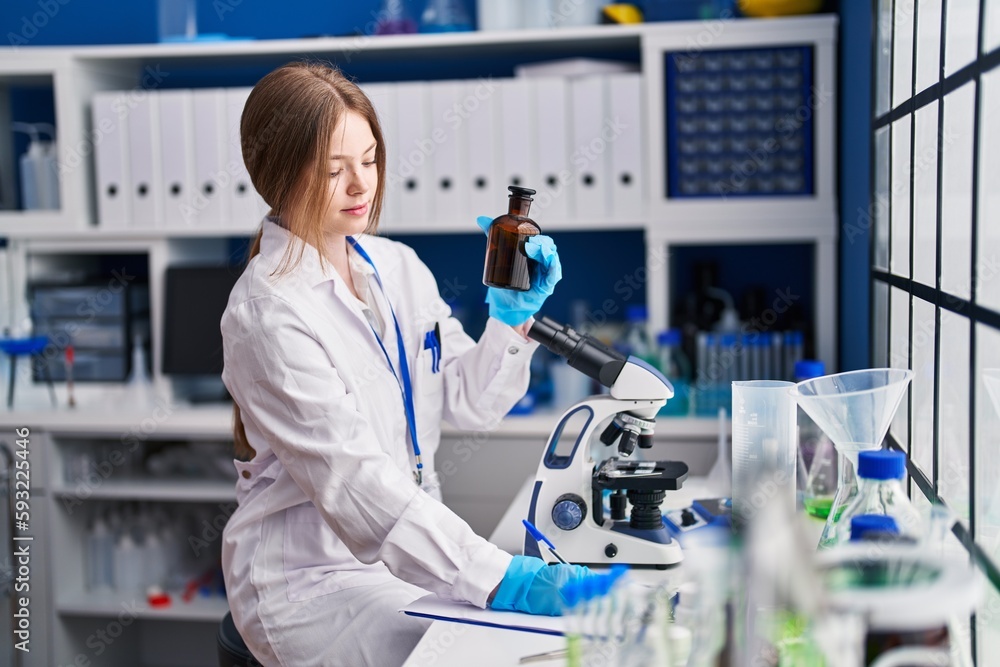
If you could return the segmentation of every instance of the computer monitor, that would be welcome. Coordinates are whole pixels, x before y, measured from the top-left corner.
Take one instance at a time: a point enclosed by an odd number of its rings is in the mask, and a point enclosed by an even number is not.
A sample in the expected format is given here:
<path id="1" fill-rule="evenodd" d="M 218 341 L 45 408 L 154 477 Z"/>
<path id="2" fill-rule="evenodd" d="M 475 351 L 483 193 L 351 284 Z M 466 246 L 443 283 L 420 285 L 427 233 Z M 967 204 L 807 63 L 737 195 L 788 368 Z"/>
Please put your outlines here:
<path id="1" fill-rule="evenodd" d="M 164 339 L 162 370 L 165 375 L 204 376 L 220 376 L 223 368 L 223 356 L 220 323 L 231 292 L 242 271 L 239 267 L 174 266 L 166 270 Z"/>

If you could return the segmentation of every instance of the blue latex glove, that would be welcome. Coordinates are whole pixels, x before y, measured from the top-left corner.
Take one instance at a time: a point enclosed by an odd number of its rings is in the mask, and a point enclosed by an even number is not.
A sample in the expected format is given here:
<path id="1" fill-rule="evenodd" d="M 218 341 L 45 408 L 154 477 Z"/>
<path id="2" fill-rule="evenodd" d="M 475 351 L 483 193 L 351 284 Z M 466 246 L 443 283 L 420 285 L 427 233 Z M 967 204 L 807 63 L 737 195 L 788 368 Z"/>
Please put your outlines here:
<path id="1" fill-rule="evenodd" d="M 486 302 L 489 306 L 489 315 L 511 326 L 517 326 L 524 323 L 533 315 L 539 311 L 546 298 L 553 293 L 555 285 L 562 277 L 561 266 L 554 241 L 547 235 L 537 235 L 528 239 L 524 244 L 525 255 L 538 262 L 532 281 L 531 288 L 526 292 L 488 287 Z M 479 216 L 476 224 L 487 234 L 493 218 Z"/>
<path id="2" fill-rule="evenodd" d="M 515 555 L 502 580 L 495 596 L 490 605 L 491 609 L 515 611 L 538 615 L 559 616 L 568 605 L 561 591 L 564 585 L 574 580 L 595 576 L 588 568 L 578 565 L 553 564 L 547 565 L 539 558 Z"/>

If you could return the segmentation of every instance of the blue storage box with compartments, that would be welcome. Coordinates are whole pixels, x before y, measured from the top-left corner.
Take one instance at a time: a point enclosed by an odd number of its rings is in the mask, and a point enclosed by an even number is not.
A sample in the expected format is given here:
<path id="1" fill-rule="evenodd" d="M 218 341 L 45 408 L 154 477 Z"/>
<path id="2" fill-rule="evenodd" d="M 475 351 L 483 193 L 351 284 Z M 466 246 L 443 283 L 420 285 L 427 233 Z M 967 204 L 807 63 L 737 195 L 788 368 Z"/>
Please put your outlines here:
<path id="1" fill-rule="evenodd" d="M 665 54 L 666 190 L 670 198 L 724 198 L 732 196 L 810 196 L 814 194 L 814 113 L 810 95 L 813 84 L 813 51 L 811 45 L 782 47 L 672 52 Z"/>

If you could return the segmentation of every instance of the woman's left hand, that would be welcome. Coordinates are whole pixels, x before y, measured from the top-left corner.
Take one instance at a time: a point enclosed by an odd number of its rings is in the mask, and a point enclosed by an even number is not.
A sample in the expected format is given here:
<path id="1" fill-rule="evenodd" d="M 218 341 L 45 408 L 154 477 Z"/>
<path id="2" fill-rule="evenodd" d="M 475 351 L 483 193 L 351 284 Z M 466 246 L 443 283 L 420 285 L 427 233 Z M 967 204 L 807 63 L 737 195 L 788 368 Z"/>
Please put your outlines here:
<path id="1" fill-rule="evenodd" d="M 562 277 L 561 265 L 555 244 L 551 237 L 544 235 L 537 235 L 530 238 L 525 242 L 524 249 L 526 255 L 537 262 L 530 289 L 524 292 L 489 287 L 486 300 L 489 305 L 489 315 L 511 326 L 517 326 L 522 324 L 539 311 L 546 298 L 553 293 L 555 285 Z M 484 232 L 488 232 L 492 219 L 485 216 L 479 216 L 476 223 Z"/>

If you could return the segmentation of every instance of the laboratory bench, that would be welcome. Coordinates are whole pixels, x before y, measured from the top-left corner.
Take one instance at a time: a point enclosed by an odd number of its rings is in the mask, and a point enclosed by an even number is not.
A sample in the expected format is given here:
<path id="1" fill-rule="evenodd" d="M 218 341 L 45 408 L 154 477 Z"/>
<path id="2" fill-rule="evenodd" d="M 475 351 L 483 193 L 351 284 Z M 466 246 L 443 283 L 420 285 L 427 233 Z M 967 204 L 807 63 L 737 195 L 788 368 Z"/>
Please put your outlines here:
<path id="1" fill-rule="evenodd" d="M 464 667 L 471 664 L 488 664 L 492 667 L 516 667 L 522 657 L 565 648 L 566 641 L 564 637 L 541 633 L 489 627 L 464 623 L 435 620 L 412 652 L 404 667 Z M 521 521 L 528 513 L 533 478 L 527 478 L 490 537 L 490 541 L 511 554 L 521 554 L 525 532 Z M 719 496 L 722 491 L 705 476 L 687 478 L 680 490 L 667 493 L 662 507 L 664 511 L 688 507 L 694 500 Z M 683 561 L 679 566 L 666 570 L 635 570 L 631 573 L 642 583 L 654 584 L 661 581 L 682 582 L 683 576 Z M 824 523 L 811 518 L 807 525 L 818 542 Z M 541 664 L 562 664 L 561 660 L 555 659 Z"/>

